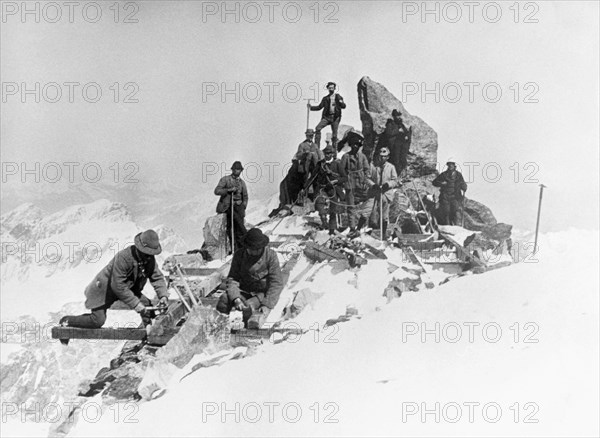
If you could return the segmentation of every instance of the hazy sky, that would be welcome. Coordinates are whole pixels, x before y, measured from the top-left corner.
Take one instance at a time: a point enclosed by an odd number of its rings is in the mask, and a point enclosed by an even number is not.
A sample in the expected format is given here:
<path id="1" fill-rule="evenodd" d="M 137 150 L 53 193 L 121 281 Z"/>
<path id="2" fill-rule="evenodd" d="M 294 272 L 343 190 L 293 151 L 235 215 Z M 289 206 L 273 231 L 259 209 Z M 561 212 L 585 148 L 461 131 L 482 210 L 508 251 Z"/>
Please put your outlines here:
<path id="1" fill-rule="evenodd" d="M 206 174 L 207 163 L 225 162 L 227 169 L 236 158 L 245 163 L 278 162 L 275 181 L 269 181 L 268 167 L 263 166 L 263 177 L 249 188 L 254 197 L 276 192 L 283 164 L 288 163 L 302 137 L 306 122 L 305 101 L 294 102 L 298 86 L 304 98 L 323 95 L 325 82 L 335 80 L 348 105 L 341 122 L 360 127 L 356 85 L 364 74 L 381 83 L 403 101 L 407 110 L 427 121 L 439 134 L 439 160 L 455 155 L 458 162 L 478 162 L 468 194 L 491 207 L 499 220 L 529 229 L 534 228 L 539 186 L 524 181 L 531 174 L 548 186 L 544 201 L 543 224 L 545 230 L 598 226 L 599 2 L 530 2 L 511 9 L 512 2 L 500 2 L 502 16 L 493 24 L 497 11 L 487 2 L 479 2 L 469 23 L 469 9 L 462 1 L 450 5 L 432 1 L 426 7 L 440 10 L 439 24 L 434 15 L 409 14 L 423 2 L 301 2 L 302 16 L 294 23 L 297 10 L 292 2 L 278 2 L 270 22 L 268 4 L 226 2 L 229 9 L 239 8 L 239 15 L 220 16 L 221 2 L 179 1 L 121 2 L 117 22 L 112 2 L 99 2 L 103 15 L 93 24 L 97 11 L 85 2 L 77 4 L 70 24 L 68 7 L 63 6 L 61 19 L 52 24 L 57 11 L 40 6 L 40 23 L 35 23 L 35 15 L 20 16 L 21 2 L 4 2 L 1 35 L 1 77 L 3 88 L 1 147 L 2 162 L 12 162 L 99 162 L 106 173 L 111 163 L 138 162 L 141 180 L 194 181 L 197 193 L 212 190 L 219 176 Z M 32 90 L 36 84 L 60 83 L 63 95 L 55 104 L 28 94 L 22 104 L 22 83 Z M 82 85 L 95 82 L 103 92 L 98 103 L 88 103 L 82 96 Z M 440 103 L 433 94 L 420 96 L 423 86 L 432 90 L 439 83 Z M 68 82 L 78 82 L 73 103 L 68 102 Z M 479 83 L 470 103 L 466 83 Z M 45 87 L 47 101 L 55 98 L 56 86 Z M 223 88 L 234 90 L 237 82 L 240 94 L 220 95 Z M 448 83 L 458 83 L 463 96 L 452 104 L 457 89 Z M 406 95 L 412 82 L 421 90 L 415 95 Z M 492 104 L 496 88 L 503 92 L 499 101 Z M 318 112 L 310 114 L 313 128 L 319 120 Z M 128 13 L 138 23 L 122 23 Z M 96 88 L 89 87 L 87 97 L 93 100 Z M 137 103 L 123 102 L 133 92 Z M 259 6 L 263 16 L 254 24 L 257 11 Z M 489 84 L 487 97 L 481 93 L 484 84 Z M 463 17 L 451 24 L 458 10 Z M 488 174 L 485 179 L 482 170 L 486 162 Z M 503 172 L 494 183 L 498 167 Z M 270 103 L 269 89 L 275 90 Z"/>

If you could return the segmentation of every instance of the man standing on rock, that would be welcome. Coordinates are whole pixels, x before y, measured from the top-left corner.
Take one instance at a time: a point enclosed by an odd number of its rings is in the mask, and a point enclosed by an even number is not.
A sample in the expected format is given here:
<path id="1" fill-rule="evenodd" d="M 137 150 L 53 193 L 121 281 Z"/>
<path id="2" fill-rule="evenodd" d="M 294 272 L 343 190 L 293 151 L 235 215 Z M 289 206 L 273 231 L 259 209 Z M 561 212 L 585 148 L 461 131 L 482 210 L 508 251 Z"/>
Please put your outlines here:
<path id="1" fill-rule="evenodd" d="M 334 158 L 334 151 L 333 146 L 329 145 L 323 150 L 325 158 L 319 162 L 317 173 L 317 181 L 319 188 L 319 195 L 315 202 L 315 208 L 318 212 L 322 223 L 323 229 L 329 229 L 329 234 L 333 235 L 338 226 L 337 221 L 337 215 L 341 210 L 341 205 L 345 197 L 343 189 L 343 185 L 347 180 L 345 172 L 340 161 Z M 327 199 L 330 203 L 328 208 L 329 218 L 327 218 Z"/>
<path id="2" fill-rule="evenodd" d="M 331 124 L 332 134 L 332 143 L 334 147 L 337 145 L 337 134 L 342 114 L 342 109 L 346 109 L 346 105 L 341 95 L 335 93 L 336 85 L 334 82 L 328 82 L 327 87 L 329 94 L 323 98 L 318 106 L 313 106 L 308 103 L 307 106 L 311 111 L 323 110 L 321 120 L 315 128 L 316 134 L 315 139 L 316 143 L 320 148 L 321 130 Z"/>
<path id="3" fill-rule="evenodd" d="M 168 302 L 168 293 L 165 279 L 156 262 L 155 257 L 162 252 L 157 233 L 153 230 L 148 230 L 135 236 L 133 245 L 118 252 L 115 256 L 103 269 L 85 289 L 85 308 L 91 309 L 91 313 L 74 316 L 65 316 L 59 321 L 62 326 L 96 329 L 102 327 L 106 321 L 107 309 L 111 307 L 114 302 L 121 301 L 141 315 L 143 323 L 147 325 L 151 323 L 152 311 L 147 311 L 145 307 L 151 305 L 150 299 L 143 295 L 142 291 L 148 279 L 154 288 L 159 299 L 159 306 L 166 306 Z"/>
<path id="4" fill-rule="evenodd" d="M 362 146 L 364 139 L 361 133 L 355 131 L 353 134 L 348 136 L 348 143 L 351 150 L 341 157 L 341 167 L 347 176 L 346 189 L 346 202 L 348 210 L 348 216 L 351 234 L 356 234 L 360 228 L 364 225 L 371 212 L 373 205 L 373 199 L 368 195 L 369 188 L 375 184 L 371 179 L 371 167 L 366 156 L 359 150 Z"/>
<path id="5" fill-rule="evenodd" d="M 440 225 L 456 225 L 456 213 L 459 205 L 462 201 L 464 197 L 464 193 L 467 189 L 467 185 L 461 173 L 456 170 L 455 159 L 451 158 L 446 162 L 448 169 L 435 178 L 432 184 L 436 187 L 440 187 L 438 221 Z"/>
<path id="6" fill-rule="evenodd" d="M 217 186 L 214 191 L 215 195 L 220 196 L 216 211 L 220 214 L 222 213 L 226 214 L 227 236 L 231 244 L 231 248 L 234 249 L 234 243 L 231 239 L 233 225 L 233 230 L 236 249 L 241 247 L 243 238 L 247 231 L 244 222 L 246 208 L 248 204 L 248 194 L 246 184 L 240 177 L 243 167 L 240 161 L 235 161 L 231 168 L 232 173 L 221 178 Z"/>
<path id="7" fill-rule="evenodd" d="M 371 164 L 371 178 L 375 183 L 371 189 L 371 194 L 376 198 L 374 212 L 377 217 L 381 211 L 382 221 L 382 228 L 381 232 L 383 241 L 386 239 L 387 228 L 389 221 L 389 207 L 393 200 L 393 192 L 390 190 L 397 187 L 401 184 L 398 180 L 396 169 L 389 161 L 390 155 L 389 149 L 382 147 L 379 151 L 379 165 Z"/>
<path id="8" fill-rule="evenodd" d="M 273 250 L 268 247 L 269 239 L 259 228 L 252 228 L 246 234 L 243 241 L 243 248 L 236 250 L 233 257 L 229 274 L 226 280 L 226 292 L 222 294 L 216 308 L 221 313 L 229 314 L 232 309 L 242 311 L 244 321 L 251 328 L 256 328 L 262 324 L 270 312 L 276 305 L 284 286 L 283 279 L 277 255 Z"/>

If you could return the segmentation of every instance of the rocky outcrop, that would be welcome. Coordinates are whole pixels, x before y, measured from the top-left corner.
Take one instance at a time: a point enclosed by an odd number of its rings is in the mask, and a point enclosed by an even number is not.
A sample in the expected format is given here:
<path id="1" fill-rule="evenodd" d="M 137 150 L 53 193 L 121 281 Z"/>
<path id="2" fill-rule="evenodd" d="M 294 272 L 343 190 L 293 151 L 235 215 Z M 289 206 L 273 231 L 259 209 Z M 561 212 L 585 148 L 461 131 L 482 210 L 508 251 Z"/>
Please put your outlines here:
<path id="1" fill-rule="evenodd" d="M 377 149 L 379 144 L 385 141 L 393 127 L 392 110 L 399 110 L 405 125 L 412 128 L 412 140 L 408 157 L 409 177 L 419 177 L 436 172 L 437 161 L 437 133 L 426 123 L 418 117 L 410 114 L 399 100 L 382 85 L 365 76 L 359 82 L 357 87 L 361 121 L 362 125 L 362 132 L 365 138 L 364 152 L 369 156 Z"/>

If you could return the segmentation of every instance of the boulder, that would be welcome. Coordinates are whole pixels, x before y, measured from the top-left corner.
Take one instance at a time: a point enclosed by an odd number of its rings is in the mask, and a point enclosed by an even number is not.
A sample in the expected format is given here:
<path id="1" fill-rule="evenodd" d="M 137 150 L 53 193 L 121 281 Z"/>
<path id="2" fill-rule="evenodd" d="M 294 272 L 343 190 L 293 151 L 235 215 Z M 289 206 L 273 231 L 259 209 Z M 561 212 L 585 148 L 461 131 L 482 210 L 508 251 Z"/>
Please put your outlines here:
<path id="1" fill-rule="evenodd" d="M 359 82 L 357 87 L 362 128 L 362 132 L 365 138 L 365 142 L 363 150 L 368 157 L 372 155 L 374 151 L 378 149 L 378 144 L 384 142 L 387 136 L 386 129 L 393 121 L 391 112 L 395 109 L 401 112 L 403 121 L 407 127 L 412 127 L 412 140 L 408 157 L 408 177 L 417 177 L 435 173 L 437 168 L 437 133 L 426 123 L 418 117 L 410 114 L 399 100 L 382 85 L 365 76 Z"/>
<path id="2" fill-rule="evenodd" d="M 206 221 L 203 229 L 204 241 L 202 248 L 209 257 L 210 260 L 221 259 L 226 257 L 229 244 L 227 241 L 226 230 L 226 217 L 222 214 L 209 217 Z"/>

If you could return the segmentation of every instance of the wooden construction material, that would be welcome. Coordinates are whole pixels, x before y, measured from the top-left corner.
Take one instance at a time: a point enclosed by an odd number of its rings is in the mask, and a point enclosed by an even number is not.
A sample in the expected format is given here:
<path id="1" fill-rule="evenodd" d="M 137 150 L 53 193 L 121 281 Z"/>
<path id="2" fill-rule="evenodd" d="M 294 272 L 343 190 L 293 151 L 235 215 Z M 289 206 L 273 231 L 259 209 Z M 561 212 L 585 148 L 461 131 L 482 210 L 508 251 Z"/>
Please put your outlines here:
<path id="1" fill-rule="evenodd" d="M 440 230 L 439 232 L 441 236 L 454 246 L 460 259 L 471 263 L 480 268 L 486 268 L 487 264 L 476 256 L 469 253 L 469 251 L 456 241 L 453 237 L 446 233 Z"/>
<path id="2" fill-rule="evenodd" d="M 51 329 L 52 338 L 57 339 L 88 339 L 111 340 L 142 340 L 146 339 L 146 330 L 143 328 L 105 328 L 93 329 L 57 326 Z"/>

